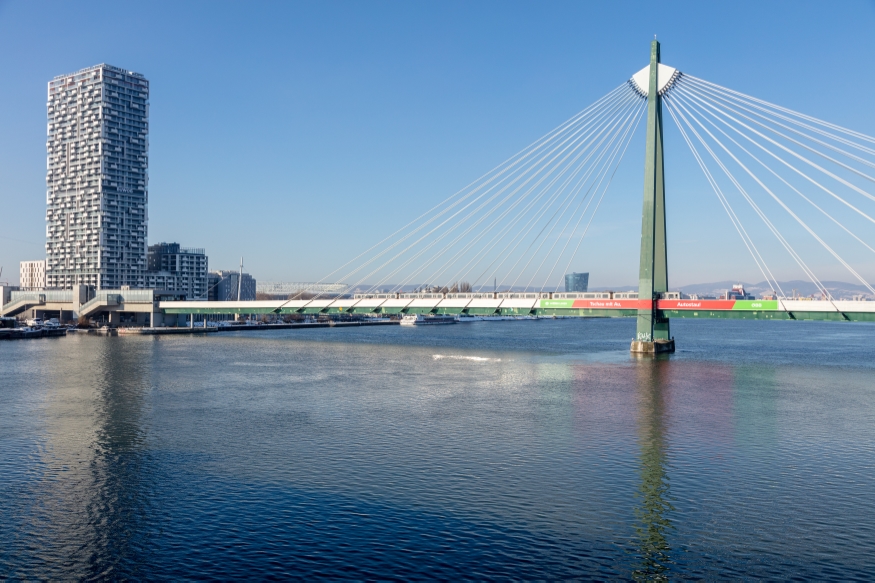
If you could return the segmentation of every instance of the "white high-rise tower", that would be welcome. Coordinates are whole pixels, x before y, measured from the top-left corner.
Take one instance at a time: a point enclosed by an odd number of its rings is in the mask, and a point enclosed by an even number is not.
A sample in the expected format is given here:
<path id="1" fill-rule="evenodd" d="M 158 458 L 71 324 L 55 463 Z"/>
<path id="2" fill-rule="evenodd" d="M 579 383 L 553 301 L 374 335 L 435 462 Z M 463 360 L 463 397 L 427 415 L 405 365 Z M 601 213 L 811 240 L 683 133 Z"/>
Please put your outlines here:
<path id="1" fill-rule="evenodd" d="M 147 255 L 148 151 L 148 114 L 149 84 L 143 75 L 101 63 L 68 75 L 56 76 L 48 85 L 46 288 L 68 289 L 77 284 L 93 286 L 98 289 L 118 289 L 123 286 L 144 287 Z"/>

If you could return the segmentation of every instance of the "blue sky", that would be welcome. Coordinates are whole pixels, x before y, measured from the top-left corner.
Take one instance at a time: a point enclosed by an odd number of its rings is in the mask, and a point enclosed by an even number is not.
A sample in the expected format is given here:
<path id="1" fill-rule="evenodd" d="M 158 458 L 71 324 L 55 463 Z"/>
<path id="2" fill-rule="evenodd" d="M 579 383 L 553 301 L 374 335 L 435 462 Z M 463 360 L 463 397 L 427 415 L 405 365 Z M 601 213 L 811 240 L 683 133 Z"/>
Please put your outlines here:
<path id="1" fill-rule="evenodd" d="M 658 33 L 665 63 L 702 78 L 874 136 L 875 3 L 871 2 L 399 2 L 78 2 L 0 1 L 0 262 L 3 280 L 17 281 L 18 261 L 44 257 L 46 83 L 54 76 L 104 62 L 142 73 L 151 81 L 149 242 L 170 241 L 207 249 L 211 268 L 234 268 L 243 254 L 248 270 L 261 280 L 317 280 L 410 218 L 432 206 L 599 98 L 647 64 L 649 41 Z M 666 128 L 670 279 L 675 285 L 727 279 L 762 280 L 680 138 Z M 642 153 L 632 147 L 573 269 L 590 271 L 592 286 L 627 285 L 637 280 Z M 822 279 L 854 280 L 831 260 L 811 250 L 811 265 Z M 849 248 L 848 258 L 870 281 L 875 278 L 873 257 Z M 802 279 L 803 275 L 791 261 L 774 260 L 777 278 Z"/>

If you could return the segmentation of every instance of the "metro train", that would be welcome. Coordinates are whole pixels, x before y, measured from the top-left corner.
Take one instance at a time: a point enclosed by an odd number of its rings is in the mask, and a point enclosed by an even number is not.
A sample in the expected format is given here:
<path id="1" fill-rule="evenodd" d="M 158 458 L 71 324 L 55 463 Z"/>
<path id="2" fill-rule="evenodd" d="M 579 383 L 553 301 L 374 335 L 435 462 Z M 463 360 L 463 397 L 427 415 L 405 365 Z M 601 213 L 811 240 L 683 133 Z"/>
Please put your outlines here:
<path id="1" fill-rule="evenodd" d="M 617 292 L 609 291 L 602 291 L 598 292 L 484 292 L 462 293 L 437 293 L 433 292 L 411 293 L 402 292 L 367 294 L 355 294 L 352 298 L 356 300 L 365 299 L 432 299 L 436 300 L 449 299 L 583 299 L 599 300 L 620 299 L 638 299 L 638 291 Z M 663 292 L 659 294 L 659 299 L 676 300 L 682 299 L 680 292 Z"/>

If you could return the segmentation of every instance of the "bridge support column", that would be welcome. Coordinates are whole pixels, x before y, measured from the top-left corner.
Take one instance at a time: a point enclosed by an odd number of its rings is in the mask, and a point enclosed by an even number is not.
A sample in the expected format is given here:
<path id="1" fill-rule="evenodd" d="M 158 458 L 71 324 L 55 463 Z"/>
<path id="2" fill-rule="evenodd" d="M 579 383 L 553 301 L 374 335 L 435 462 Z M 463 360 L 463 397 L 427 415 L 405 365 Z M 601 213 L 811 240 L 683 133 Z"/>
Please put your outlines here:
<path id="1" fill-rule="evenodd" d="M 669 321 L 657 308 L 657 301 L 661 292 L 668 291 L 663 150 L 662 103 L 659 91 L 659 79 L 660 45 L 655 39 L 651 46 L 650 74 L 649 79 L 644 190 L 643 200 L 637 326 L 636 338 L 632 341 L 630 349 L 632 353 L 654 354 L 675 351 L 674 339 L 670 335 Z"/>

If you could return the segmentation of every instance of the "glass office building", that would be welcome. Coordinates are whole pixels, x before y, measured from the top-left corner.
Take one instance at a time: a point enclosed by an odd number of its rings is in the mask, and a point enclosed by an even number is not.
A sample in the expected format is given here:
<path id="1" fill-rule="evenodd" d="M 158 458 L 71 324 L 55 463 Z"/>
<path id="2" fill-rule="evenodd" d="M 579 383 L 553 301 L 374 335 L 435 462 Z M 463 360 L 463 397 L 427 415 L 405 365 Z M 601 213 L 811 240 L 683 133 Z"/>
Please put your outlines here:
<path id="1" fill-rule="evenodd" d="M 588 284 L 589 272 L 585 273 L 570 273 L 565 275 L 565 292 L 584 292 L 588 291 Z"/>

